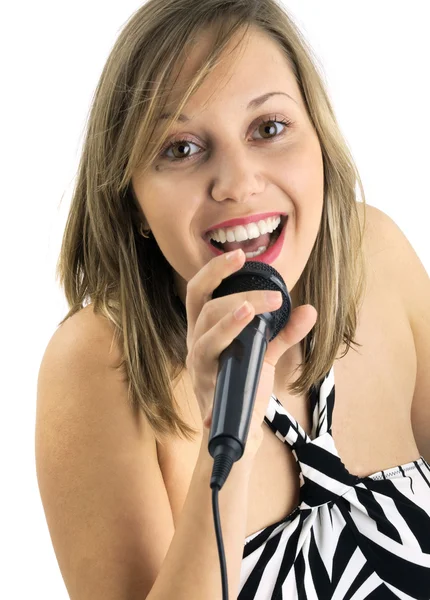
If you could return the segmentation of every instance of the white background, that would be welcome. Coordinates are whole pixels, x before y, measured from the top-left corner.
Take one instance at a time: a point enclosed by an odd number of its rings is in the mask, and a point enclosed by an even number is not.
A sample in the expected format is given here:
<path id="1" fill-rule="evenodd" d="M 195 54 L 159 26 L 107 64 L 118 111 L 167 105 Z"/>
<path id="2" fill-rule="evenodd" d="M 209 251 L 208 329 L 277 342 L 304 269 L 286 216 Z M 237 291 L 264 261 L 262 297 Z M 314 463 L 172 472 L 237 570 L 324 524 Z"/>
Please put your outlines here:
<path id="1" fill-rule="evenodd" d="M 3 3 L 0 16 L 1 104 L 1 247 L 2 323 L 0 452 L 1 468 L 0 550 L 3 556 L 0 568 L 0 597 L 9 600 L 64 600 L 68 599 L 51 543 L 37 487 L 34 456 L 34 434 L 37 374 L 45 347 L 67 309 L 63 295 L 53 277 L 79 156 L 82 135 L 92 96 L 105 61 L 121 27 L 141 3 L 130 0 L 108 3 L 104 0 L 47 1 Z M 430 40 L 427 0 L 396 1 L 392 0 L 286 0 L 286 4 L 317 54 L 340 125 L 354 156 L 364 184 L 367 201 L 390 215 L 405 233 L 426 268 L 430 273 L 430 245 L 428 239 L 429 194 L 428 175 L 430 162 L 429 77 Z"/>

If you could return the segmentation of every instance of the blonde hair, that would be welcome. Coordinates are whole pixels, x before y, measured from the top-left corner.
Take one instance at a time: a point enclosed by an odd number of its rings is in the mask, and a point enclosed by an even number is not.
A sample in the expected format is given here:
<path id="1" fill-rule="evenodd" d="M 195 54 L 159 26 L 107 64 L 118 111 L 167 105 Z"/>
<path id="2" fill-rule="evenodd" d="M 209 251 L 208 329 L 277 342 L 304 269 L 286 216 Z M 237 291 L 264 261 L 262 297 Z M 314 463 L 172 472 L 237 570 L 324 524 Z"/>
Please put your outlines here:
<path id="1" fill-rule="evenodd" d="M 172 269 L 153 238 L 145 239 L 138 232 L 144 218 L 131 185 L 132 174 L 138 169 L 144 172 L 159 154 L 171 127 L 188 100 L 222 59 L 222 52 L 239 30 L 258 27 L 279 44 L 294 74 L 321 145 L 324 169 L 324 203 L 320 228 L 309 259 L 296 285 L 299 304 L 312 304 L 318 312 L 318 319 L 311 333 L 302 340 L 303 371 L 295 383 L 290 384 L 289 392 L 302 395 L 322 379 L 333 364 L 341 344 L 346 344 L 344 356 L 354 342 L 358 310 L 365 284 L 362 239 L 356 196 L 357 182 L 364 202 L 364 192 L 360 177 L 337 122 L 327 93 L 312 56 L 312 52 L 287 12 L 272 0 L 150 0 L 126 22 L 109 56 L 97 87 L 90 112 L 83 149 L 57 267 L 57 276 L 64 291 L 70 310 L 60 324 L 84 307 L 84 302 L 92 302 L 94 311 L 103 315 L 112 323 L 122 358 L 118 368 L 123 368 L 127 378 L 130 404 L 136 410 L 142 410 L 152 427 L 157 440 L 174 433 L 191 440 L 196 432 L 179 415 L 173 384 L 183 371 L 187 354 L 186 337 L 187 326 L 185 309 L 174 291 Z M 208 55 L 183 94 L 176 110 L 155 143 L 152 137 L 154 125 L 164 111 L 171 78 L 187 57 L 185 50 L 209 25 L 215 33 Z"/>

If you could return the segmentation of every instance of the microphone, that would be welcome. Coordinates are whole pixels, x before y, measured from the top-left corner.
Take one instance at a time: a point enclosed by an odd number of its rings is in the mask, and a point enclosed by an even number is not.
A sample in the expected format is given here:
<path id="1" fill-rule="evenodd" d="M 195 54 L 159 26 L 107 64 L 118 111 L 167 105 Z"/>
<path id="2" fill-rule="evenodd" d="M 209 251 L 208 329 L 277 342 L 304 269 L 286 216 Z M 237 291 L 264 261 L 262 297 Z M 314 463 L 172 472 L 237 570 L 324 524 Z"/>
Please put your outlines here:
<path id="1" fill-rule="evenodd" d="M 212 292 L 212 298 L 220 297 L 244 291 L 261 290 L 273 290 L 282 292 L 283 302 L 279 309 L 257 315 L 252 320 L 220 355 L 214 398 L 212 421 L 209 437 L 208 449 L 215 462 L 209 487 L 221 489 L 225 482 L 233 464 L 242 457 L 246 443 L 263 362 L 268 343 L 273 340 L 288 322 L 291 312 L 291 299 L 283 278 L 274 268 L 264 262 L 250 261 L 244 264 L 242 268 L 223 280 L 219 286 Z"/>

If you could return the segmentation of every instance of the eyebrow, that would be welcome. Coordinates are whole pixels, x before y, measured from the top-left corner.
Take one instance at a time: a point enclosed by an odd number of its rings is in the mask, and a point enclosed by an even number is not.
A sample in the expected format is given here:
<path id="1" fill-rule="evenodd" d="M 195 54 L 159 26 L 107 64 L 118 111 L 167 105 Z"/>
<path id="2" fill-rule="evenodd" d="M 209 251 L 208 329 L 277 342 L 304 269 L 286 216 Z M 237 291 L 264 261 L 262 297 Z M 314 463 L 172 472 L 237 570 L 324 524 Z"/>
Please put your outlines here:
<path id="1" fill-rule="evenodd" d="M 281 91 L 275 91 L 273 92 L 266 93 L 250 101 L 247 107 L 247 110 L 255 109 L 259 107 L 263 104 L 270 98 L 275 95 L 283 95 L 289 97 L 294 103 L 298 104 L 296 100 L 286 93 Z M 180 114 L 177 120 L 181 122 L 185 123 L 191 120 L 190 118 L 183 114 Z M 171 113 L 163 113 L 158 120 L 167 119 L 173 114 Z"/>

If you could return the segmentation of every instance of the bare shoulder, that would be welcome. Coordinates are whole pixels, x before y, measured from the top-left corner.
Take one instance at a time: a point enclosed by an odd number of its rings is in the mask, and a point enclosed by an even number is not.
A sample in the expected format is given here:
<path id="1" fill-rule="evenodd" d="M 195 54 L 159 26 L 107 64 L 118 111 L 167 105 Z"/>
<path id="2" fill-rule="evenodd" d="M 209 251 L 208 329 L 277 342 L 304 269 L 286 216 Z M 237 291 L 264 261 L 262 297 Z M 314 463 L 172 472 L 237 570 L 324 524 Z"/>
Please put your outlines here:
<path id="1" fill-rule="evenodd" d="M 128 402 L 128 382 L 116 367 L 120 358 L 119 349 L 115 347 L 113 327 L 106 318 L 94 313 L 91 307 L 86 307 L 59 327 L 49 341 L 43 357 L 38 376 L 35 445 L 37 478 L 43 506 L 51 538 L 60 569 L 71 599 L 87 600 L 102 597 L 107 600 L 122 597 L 127 589 L 129 599 L 146 597 L 158 574 L 174 533 L 174 526 L 169 500 L 158 461 L 154 435 L 141 413 L 137 419 Z"/>
<path id="2" fill-rule="evenodd" d="M 107 365 L 114 367 L 119 364 L 121 357 L 119 349 L 114 340 L 114 328 L 112 323 L 105 317 L 101 314 L 95 312 L 92 304 L 85 307 L 71 317 L 60 326 L 54 333 L 48 345 L 47 350 L 51 354 L 54 350 L 64 352 L 70 350 L 74 352 L 78 350 L 84 353 L 83 357 L 89 361 L 89 366 L 94 364 L 94 361 L 103 362 Z"/>
<path id="3" fill-rule="evenodd" d="M 373 206 L 367 204 L 365 209 L 366 221 L 364 244 L 366 254 L 369 264 L 378 266 L 378 276 L 385 276 L 386 283 L 390 282 L 395 286 L 402 298 L 410 322 L 415 336 L 419 324 L 422 320 L 424 307 L 428 307 L 430 298 L 430 282 L 429 277 L 423 265 L 413 247 L 400 227 L 391 217 L 381 210 Z M 359 212 L 362 219 L 364 214 L 364 206 L 359 202 Z"/>
<path id="4" fill-rule="evenodd" d="M 39 372 L 39 385 L 52 385 L 56 382 L 61 385 L 68 380 L 73 387 L 75 381 L 86 381 L 90 382 L 101 381 L 108 381 L 116 392 L 105 396 L 102 407 L 94 403 L 93 410 L 101 410 L 124 411 L 124 418 L 128 412 L 135 421 L 135 425 L 142 438 L 155 444 L 155 438 L 141 411 L 132 413 L 128 400 L 124 396 L 126 377 L 123 370 L 118 368 L 121 361 L 121 353 L 115 338 L 113 324 L 101 314 L 95 312 L 92 305 L 88 305 L 75 314 L 66 321 L 54 332 L 44 352 Z M 75 410 L 81 409 L 86 411 L 91 410 L 91 406 L 82 406 L 81 403 L 85 401 L 85 394 L 73 396 L 73 401 L 76 405 Z M 66 404 L 67 390 L 64 389 L 63 405 L 57 404 L 56 410 L 71 408 Z M 42 409 L 45 396 L 41 395 L 38 399 L 38 408 Z"/>
<path id="5" fill-rule="evenodd" d="M 403 235 L 400 229 L 393 219 L 381 210 L 374 206 L 360 202 L 357 202 L 358 213 L 362 226 L 364 226 L 364 248 L 367 260 L 384 260 L 389 259 L 389 254 L 393 249 L 393 245 L 399 242 L 399 235 Z"/>
<path id="6" fill-rule="evenodd" d="M 368 266 L 375 277 L 379 279 L 378 287 L 385 288 L 384 301 L 392 294 L 393 300 L 399 298 L 408 320 L 413 337 L 416 356 L 417 372 L 411 413 L 414 432 L 418 448 L 426 460 L 430 460 L 430 437 L 427 433 L 430 429 L 430 370 L 428 366 L 430 362 L 430 278 L 416 252 L 399 225 L 383 211 L 372 206 L 366 205 L 365 253 Z M 393 314 L 393 327 L 397 314 Z M 363 205 L 358 211 L 363 215 Z"/>

